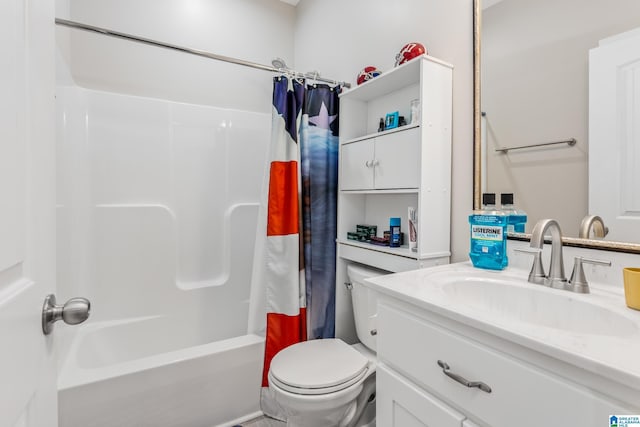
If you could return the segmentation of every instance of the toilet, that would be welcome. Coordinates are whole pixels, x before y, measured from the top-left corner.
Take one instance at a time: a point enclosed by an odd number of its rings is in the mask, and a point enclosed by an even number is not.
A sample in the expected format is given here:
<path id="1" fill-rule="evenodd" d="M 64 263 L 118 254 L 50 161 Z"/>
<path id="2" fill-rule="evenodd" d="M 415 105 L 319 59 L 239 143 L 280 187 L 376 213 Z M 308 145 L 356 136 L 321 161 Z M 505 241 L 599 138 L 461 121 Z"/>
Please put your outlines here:
<path id="1" fill-rule="evenodd" d="M 327 339 L 311 340 L 295 344 L 282 350 L 272 359 L 268 375 L 270 388 L 276 400 L 286 413 L 288 426 L 299 427 L 375 427 L 375 392 L 376 346 L 375 328 L 376 306 L 376 294 L 363 286 L 363 279 L 389 273 L 353 264 L 347 267 L 347 273 L 352 286 L 352 300 L 356 332 L 361 343 L 350 345 L 339 339 Z"/>

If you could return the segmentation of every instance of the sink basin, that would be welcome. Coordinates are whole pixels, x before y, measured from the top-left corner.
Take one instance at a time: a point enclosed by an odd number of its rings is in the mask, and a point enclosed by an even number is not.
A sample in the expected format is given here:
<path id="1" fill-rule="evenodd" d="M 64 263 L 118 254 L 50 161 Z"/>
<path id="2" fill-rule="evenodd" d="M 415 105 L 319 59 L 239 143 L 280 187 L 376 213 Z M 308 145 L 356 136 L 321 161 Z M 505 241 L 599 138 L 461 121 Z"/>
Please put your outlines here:
<path id="1" fill-rule="evenodd" d="M 463 262 L 365 279 L 365 285 L 379 293 L 378 304 L 392 310 L 407 311 L 410 318 L 416 316 L 421 321 L 438 328 L 444 334 L 460 332 L 465 336 L 490 345 L 498 351 L 513 352 L 515 343 L 519 354 L 525 354 L 528 349 L 547 356 L 558 373 L 565 372 L 566 367 L 555 362 L 560 361 L 595 375 L 593 384 L 600 388 L 600 378 L 613 379 L 640 392 L 640 370 L 638 362 L 640 353 L 640 312 L 626 307 L 622 289 L 614 283 L 591 282 L 591 294 L 579 294 L 527 282 L 528 269 L 512 266 L 500 271 L 476 269 L 468 262 Z M 432 345 L 438 348 L 445 341 L 433 341 Z M 460 360 L 467 360 L 470 356 L 460 355 Z M 535 363 L 541 362 L 536 355 Z M 419 331 L 411 329 L 408 333 Z"/>
<path id="2" fill-rule="evenodd" d="M 638 326 L 635 322 L 615 310 L 621 309 L 589 301 L 597 299 L 591 294 L 581 295 L 561 290 L 552 289 L 529 283 L 523 280 L 513 278 L 508 280 L 479 275 L 473 278 L 466 275 L 447 274 L 435 279 L 444 295 L 454 304 L 461 305 L 501 321 L 529 323 L 533 325 L 557 329 L 582 334 L 616 336 L 625 336 L 638 333 Z"/>

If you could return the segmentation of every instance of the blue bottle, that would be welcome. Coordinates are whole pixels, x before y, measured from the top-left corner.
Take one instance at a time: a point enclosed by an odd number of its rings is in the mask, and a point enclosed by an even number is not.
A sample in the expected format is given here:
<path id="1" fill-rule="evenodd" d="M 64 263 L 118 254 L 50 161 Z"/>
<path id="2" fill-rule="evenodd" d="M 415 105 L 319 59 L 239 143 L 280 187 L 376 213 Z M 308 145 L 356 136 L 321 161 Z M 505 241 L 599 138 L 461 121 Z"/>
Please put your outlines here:
<path id="1" fill-rule="evenodd" d="M 401 222 L 401 219 L 398 217 L 390 217 L 390 232 L 389 247 L 400 247 Z"/>
<path id="2" fill-rule="evenodd" d="M 519 210 L 514 207 L 514 200 L 513 193 L 501 193 L 501 209 L 508 217 L 507 232 L 513 232 L 524 233 L 527 220 L 526 212 Z"/>
<path id="3" fill-rule="evenodd" d="M 473 265 L 479 268 L 498 270 L 504 269 L 508 264 L 508 260 L 506 250 L 506 232 L 508 217 L 501 211 L 495 208 L 495 193 L 483 193 L 483 209 L 475 211 L 469 216 L 470 230 L 470 251 L 469 255 Z"/>

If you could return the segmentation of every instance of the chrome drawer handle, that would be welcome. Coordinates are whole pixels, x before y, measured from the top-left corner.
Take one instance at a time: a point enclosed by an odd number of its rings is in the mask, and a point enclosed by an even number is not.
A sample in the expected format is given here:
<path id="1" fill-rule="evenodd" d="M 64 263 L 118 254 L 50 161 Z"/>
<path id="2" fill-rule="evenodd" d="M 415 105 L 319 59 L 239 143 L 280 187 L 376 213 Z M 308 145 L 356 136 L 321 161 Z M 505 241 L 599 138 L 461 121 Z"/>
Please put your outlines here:
<path id="1" fill-rule="evenodd" d="M 469 381 L 457 374 L 453 373 L 449 371 L 450 367 L 447 363 L 440 360 L 438 360 L 437 363 L 443 370 L 443 373 L 454 380 L 470 388 L 478 388 L 483 391 L 487 393 L 491 393 L 492 391 L 491 387 L 484 383 L 483 382 Z"/>

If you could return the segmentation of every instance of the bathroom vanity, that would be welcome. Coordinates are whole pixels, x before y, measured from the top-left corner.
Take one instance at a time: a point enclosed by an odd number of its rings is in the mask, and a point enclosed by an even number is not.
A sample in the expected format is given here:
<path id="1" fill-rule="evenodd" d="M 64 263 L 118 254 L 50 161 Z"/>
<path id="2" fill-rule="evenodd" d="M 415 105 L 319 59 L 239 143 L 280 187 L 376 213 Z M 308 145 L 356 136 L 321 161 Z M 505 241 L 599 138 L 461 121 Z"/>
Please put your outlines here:
<path id="1" fill-rule="evenodd" d="M 527 283 L 528 269 L 510 267 L 500 272 L 475 269 L 468 262 L 378 277 L 367 281 L 369 286 L 379 293 L 377 326 L 378 348 L 377 393 L 377 419 L 380 426 L 468 426 L 500 427 L 505 426 L 608 426 L 609 415 L 640 414 L 640 312 L 626 308 L 620 288 L 593 286 L 590 294 L 578 294 Z"/>

